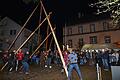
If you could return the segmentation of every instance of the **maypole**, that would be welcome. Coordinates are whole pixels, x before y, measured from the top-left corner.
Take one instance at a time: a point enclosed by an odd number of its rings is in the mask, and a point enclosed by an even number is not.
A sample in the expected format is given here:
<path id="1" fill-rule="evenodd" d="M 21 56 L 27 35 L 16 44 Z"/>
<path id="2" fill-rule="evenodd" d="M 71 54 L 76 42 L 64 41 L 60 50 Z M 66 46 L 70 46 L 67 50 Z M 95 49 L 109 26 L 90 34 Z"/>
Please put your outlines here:
<path id="1" fill-rule="evenodd" d="M 41 23 L 42 15 L 42 7 L 43 6 L 39 5 L 40 6 L 39 19 L 39 25 Z M 38 45 L 39 45 L 41 41 L 40 28 L 38 30 Z"/>
<path id="2" fill-rule="evenodd" d="M 59 52 L 61 60 L 63 64 L 63 69 L 64 67 L 66 75 L 68 78 L 68 73 L 67 68 L 64 61 L 61 50 L 56 37 L 52 27 L 51 23 L 49 19 L 49 17 L 47 17 L 47 13 L 42 2 L 43 1 L 40 1 L 44 12 L 47 18 L 48 23 L 52 32 L 55 42 L 57 46 L 57 48 Z"/>
<path id="3" fill-rule="evenodd" d="M 53 36 L 50 42 L 49 49 L 51 48 L 53 40 Z"/>
<path id="4" fill-rule="evenodd" d="M 48 48 L 48 38 L 46 41 L 46 52 Z M 49 24 L 47 27 L 47 36 L 49 32 Z"/>

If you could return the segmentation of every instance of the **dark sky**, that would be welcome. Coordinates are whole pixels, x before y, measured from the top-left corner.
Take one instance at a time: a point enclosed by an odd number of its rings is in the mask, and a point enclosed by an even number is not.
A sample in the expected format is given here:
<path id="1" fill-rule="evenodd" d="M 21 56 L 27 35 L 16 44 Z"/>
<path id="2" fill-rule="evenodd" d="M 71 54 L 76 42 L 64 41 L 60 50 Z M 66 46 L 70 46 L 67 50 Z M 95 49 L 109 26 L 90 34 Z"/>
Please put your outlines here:
<path id="1" fill-rule="evenodd" d="M 83 12 L 90 13 L 90 9 L 88 7 L 88 3 L 92 0 L 43 0 L 44 5 L 48 12 L 51 11 L 53 12 L 53 17 L 55 20 L 53 21 L 57 21 L 54 23 L 58 22 L 56 23 L 60 22 L 58 23 L 64 23 L 65 18 L 69 17 L 69 15 L 71 15 L 75 14 L 80 11 L 85 11 Z M 36 5 L 36 4 L 31 3 L 27 4 L 25 4 L 21 1 L 23 0 L 0 0 L 0 15 L 8 16 L 18 21 L 22 21 L 24 22 L 28 17 Z"/>
<path id="2" fill-rule="evenodd" d="M 48 12 L 52 11 L 53 12 L 52 17 L 52 23 L 57 25 L 57 31 L 56 31 L 58 36 L 62 36 L 62 27 L 65 23 L 66 20 L 70 18 L 69 17 L 76 15 L 79 12 L 84 12 L 88 15 L 92 14 L 92 9 L 87 5 L 91 2 L 89 1 L 95 1 L 93 0 L 43 0 L 43 3 L 47 11 Z M 23 3 L 22 0 L 0 0 L 0 15 L 4 16 L 8 16 L 9 17 L 16 21 L 18 23 L 22 25 L 24 24 L 30 14 L 33 10 L 35 8 L 36 4 L 32 3 L 32 2 L 28 4 Z M 29 23 L 33 26 L 34 25 L 38 23 L 39 15 L 39 9 L 38 9 L 33 17 Z M 30 27 L 30 29 L 36 28 L 34 27 Z"/>

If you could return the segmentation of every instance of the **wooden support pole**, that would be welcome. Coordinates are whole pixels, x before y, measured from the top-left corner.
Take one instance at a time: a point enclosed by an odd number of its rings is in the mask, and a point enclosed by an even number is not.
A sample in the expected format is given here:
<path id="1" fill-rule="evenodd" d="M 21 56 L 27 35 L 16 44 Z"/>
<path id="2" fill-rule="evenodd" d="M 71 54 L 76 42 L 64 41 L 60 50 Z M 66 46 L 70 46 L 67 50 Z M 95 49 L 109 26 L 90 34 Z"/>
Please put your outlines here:
<path id="1" fill-rule="evenodd" d="M 49 49 L 51 48 L 53 40 L 53 36 L 50 42 Z"/>
<path id="2" fill-rule="evenodd" d="M 17 50 L 15 53 L 16 55 L 17 53 L 27 42 L 34 34 L 40 27 L 45 21 L 47 18 L 51 13 L 50 12 L 48 16 L 46 16 L 46 17 L 38 26 L 31 34 L 30 36 L 29 34 L 29 36 L 23 43 Z M 4 68 L 8 63 L 7 61 L 5 64 L 1 69 L 1 72 Z"/>
<path id="3" fill-rule="evenodd" d="M 1 71 L 5 68 L 8 63 L 7 61 L 1 69 Z"/>
<path id="4" fill-rule="evenodd" d="M 12 42 L 10 46 L 8 48 L 8 52 L 10 50 L 18 38 L 20 34 L 21 34 L 25 27 L 28 22 L 32 16 L 34 12 L 35 12 L 38 7 L 39 4 L 38 4 L 30 15 L 27 20 L 22 27 L 18 33 L 15 38 Z"/>
<path id="5" fill-rule="evenodd" d="M 46 52 L 48 49 L 48 38 L 46 41 Z M 47 36 L 49 32 L 49 24 L 47 27 Z"/>
<path id="6" fill-rule="evenodd" d="M 42 42 L 40 45 L 39 43 L 39 45 L 36 49 L 31 55 L 30 58 L 37 52 L 40 47 L 41 47 L 51 34 L 53 32 L 50 32 L 47 36 Z M 55 28 L 54 29 L 55 31 Z"/>
<path id="7" fill-rule="evenodd" d="M 68 73 L 67 68 L 64 61 L 61 50 L 58 43 L 57 39 L 53 30 L 51 23 L 49 19 L 49 17 L 47 17 L 47 13 L 42 2 L 43 1 L 40 1 L 44 12 L 47 18 L 48 23 L 52 32 L 55 42 L 57 46 L 57 48 L 59 52 L 61 60 L 63 64 L 63 69 L 64 67 L 66 75 L 68 78 Z"/>
<path id="8" fill-rule="evenodd" d="M 48 16 L 50 16 L 51 13 L 49 13 L 49 14 L 39 25 L 31 34 L 23 43 L 17 50 L 16 53 L 20 50 L 18 49 L 21 49 L 26 43 L 34 34 L 41 26 L 45 21 L 46 20 Z"/>
<path id="9" fill-rule="evenodd" d="M 42 7 L 41 4 L 39 8 L 40 8 L 39 21 L 39 25 L 41 23 L 42 17 Z M 38 30 L 38 45 L 39 45 L 41 41 L 40 28 Z"/>

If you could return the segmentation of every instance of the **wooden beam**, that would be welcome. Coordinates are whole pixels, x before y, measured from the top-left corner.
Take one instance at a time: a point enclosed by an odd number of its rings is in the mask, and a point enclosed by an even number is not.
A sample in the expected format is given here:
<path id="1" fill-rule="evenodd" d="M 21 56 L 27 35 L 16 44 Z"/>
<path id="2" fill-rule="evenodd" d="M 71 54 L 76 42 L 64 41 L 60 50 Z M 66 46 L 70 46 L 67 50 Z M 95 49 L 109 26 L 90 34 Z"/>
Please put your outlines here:
<path id="1" fill-rule="evenodd" d="M 49 19 L 49 17 L 47 17 L 47 13 L 42 2 L 43 1 L 40 1 L 43 8 L 43 10 L 47 18 L 48 23 L 52 32 L 55 42 L 57 46 L 57 48 L 59 52 L 61 60 L 63 64 L 63 69 L 64 67 L 66 75 L 68 78 L 68 75 L 67 66 L 66 66 L 63 58 L 62 53 L 60 48 L 55 34 L 52 27 L 51 23 Z"/>

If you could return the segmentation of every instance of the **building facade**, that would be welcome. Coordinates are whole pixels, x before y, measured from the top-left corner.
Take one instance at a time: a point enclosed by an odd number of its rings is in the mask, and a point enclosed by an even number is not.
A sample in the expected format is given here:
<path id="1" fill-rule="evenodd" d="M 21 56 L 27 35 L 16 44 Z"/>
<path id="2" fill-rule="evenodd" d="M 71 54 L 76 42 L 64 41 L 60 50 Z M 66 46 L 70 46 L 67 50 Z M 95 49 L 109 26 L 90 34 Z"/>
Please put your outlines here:
<path id="1" fill-rule="evenodd" d="M 114 27 L 111 21 L 113 20 L 110 19 L 103 19 L 99 20 L 93 21 L 81 23 L 79 24 L 71 25 L 63 27 L 63 43 L 64 45 L 68 45 L 70 48 L 74 48 L 78 49 L 83 48 L 81 47 L 85 44 L 97 44 L 112 43 L 119 43 L 120 41 L 120 37 L 118 36 L 120 33 L 120 28 L 118 27 Z"/>
<path id="2" fill-rule="evenodd" d="M 3 50 L 8 50 L 9 47 L 13 41 L 20 30 L 21 28 L 21 26 L 11 19 L 7 17 L 3 18 L 0 22 L 0 49 Z M 15 43 L 14 44 L 12 48 L 12 49 L 16 49 L 16 50 L 22 45 L 20 44 L 24 44 L 23 43 L 28 37 L 28 36 L 33 32 L 25 28 L 19 36 Z M 33 40 L 29 40 L 23 47 L 22 49 L 24 49 L 24 50 L 29 48 L 31 44 L 31 41 Z"/>

